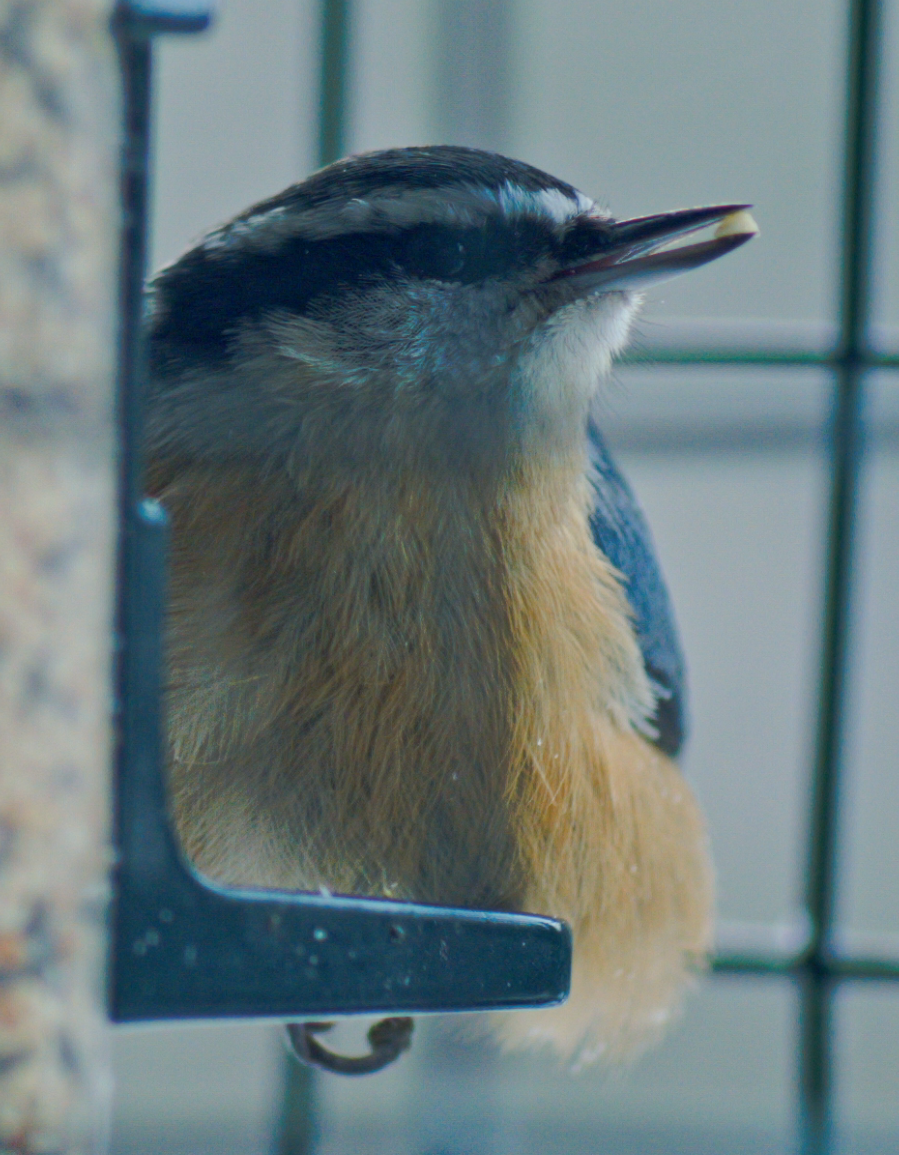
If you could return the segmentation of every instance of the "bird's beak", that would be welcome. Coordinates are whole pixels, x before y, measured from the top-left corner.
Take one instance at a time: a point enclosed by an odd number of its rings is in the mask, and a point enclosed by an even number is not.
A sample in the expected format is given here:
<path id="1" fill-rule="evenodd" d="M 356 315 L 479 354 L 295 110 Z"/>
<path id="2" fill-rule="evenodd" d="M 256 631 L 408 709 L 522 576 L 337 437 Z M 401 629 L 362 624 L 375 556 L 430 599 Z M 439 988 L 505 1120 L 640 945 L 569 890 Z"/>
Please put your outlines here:
<path id="1" fill-rule="evenodd" d="M 727 205 L 687 209 L 605 224 L 602 250 L 594 257 L 565 268 L 556 273 L 552 280 L 566 279 L 579 296 L 597 290 L 606 291 L 644 288 L 701 266 L 740 247 L 760 231 L 745 205 Z M 691 244 L 671 247 L 673 242 L 714 224 L 718 226 L 710 239 Z"/>

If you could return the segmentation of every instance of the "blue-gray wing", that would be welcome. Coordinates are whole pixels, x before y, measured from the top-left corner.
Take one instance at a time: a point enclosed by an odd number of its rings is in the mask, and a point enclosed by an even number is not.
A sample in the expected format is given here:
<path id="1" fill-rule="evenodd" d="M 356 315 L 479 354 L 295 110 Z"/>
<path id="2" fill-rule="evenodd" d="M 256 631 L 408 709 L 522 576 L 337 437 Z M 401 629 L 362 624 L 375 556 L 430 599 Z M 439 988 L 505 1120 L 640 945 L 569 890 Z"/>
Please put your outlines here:
<path id="1" fill-rule="evenodd" d="M 684 659 L 668 593 L 656 556 L 648 524 L 627 483 L 617 469 L 597 429 L 591 424 L 589 431 L 590 447 L 594 468 L 595 504 L 589 521 L 596 545 L 624 577 L 626 594 L 634 614 L 634 624 L 647 673 L 660 694 L 652 723 L 655 731 L 654 742 L 665 754 L 676 755 L 682 746 L 686 730 L 686 688 Z"/>

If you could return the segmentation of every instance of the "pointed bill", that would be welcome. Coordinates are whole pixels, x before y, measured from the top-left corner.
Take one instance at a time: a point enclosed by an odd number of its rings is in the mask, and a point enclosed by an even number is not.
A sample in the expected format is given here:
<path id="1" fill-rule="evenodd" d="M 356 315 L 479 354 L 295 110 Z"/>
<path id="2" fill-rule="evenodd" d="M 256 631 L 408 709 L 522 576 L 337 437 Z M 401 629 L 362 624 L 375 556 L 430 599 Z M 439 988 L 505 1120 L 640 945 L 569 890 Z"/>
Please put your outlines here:
<path id="1" fill-rule="evenodd" d="M 710 262 L 740 247 L 760 231 L 746 205 L 726 205 L 688 209 L 617 222 L 611 225 L 611 245 L 607 234 L 602 253 L 593 258 L 560 270 L 553 279 L 564 279 L 579 293 L 643 288 L 661 282 Z M 716 224 L 717 228 L 709 239 L 686 245 L 675 244 L 679 239 Z"/>

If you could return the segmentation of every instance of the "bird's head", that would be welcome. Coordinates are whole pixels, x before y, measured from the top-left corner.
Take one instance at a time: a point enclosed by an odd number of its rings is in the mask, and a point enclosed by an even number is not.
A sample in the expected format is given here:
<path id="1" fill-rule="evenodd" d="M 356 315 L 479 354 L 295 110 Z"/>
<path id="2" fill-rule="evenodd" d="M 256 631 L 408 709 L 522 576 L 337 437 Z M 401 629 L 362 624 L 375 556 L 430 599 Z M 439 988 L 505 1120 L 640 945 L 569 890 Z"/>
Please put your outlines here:
<path id="1" fill-rule="evenodd" d="M 623 345 L 644 286 L 699 266 L 741 245 L 757 230 L 741 205 L 691 209 L 617 222 L 572 186 L 524 163 L 481 151 L 449 146 L 392 150 L 346 159 L 242 213 L 157 276 L 151 298 L 151 430 L 158 449 L 201 455 L 327 456 L 332 464 L 462 469 L 492 467 L 519 453 L 548 452 L 582 438 L 588 405 L 612 357 Z M 717 223 L 719 232 L 708 240 L 672 248 L 670 243 Z"/>

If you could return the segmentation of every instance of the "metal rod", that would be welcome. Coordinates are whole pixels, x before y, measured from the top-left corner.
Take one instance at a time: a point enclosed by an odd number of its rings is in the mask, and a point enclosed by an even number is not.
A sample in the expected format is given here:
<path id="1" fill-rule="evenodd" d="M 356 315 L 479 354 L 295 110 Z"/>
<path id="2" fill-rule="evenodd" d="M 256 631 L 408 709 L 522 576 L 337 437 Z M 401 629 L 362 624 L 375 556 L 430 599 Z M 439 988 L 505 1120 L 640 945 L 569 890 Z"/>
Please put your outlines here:
<path id="1" fill-rule="evenodd" d="M 123 214 L 119 289 L 120 301 L 118 406 L 121 453 L 121 499 L 125 521 L 141 496 L 141 486 L 138 445 L 133 444 L 140 422 L 142 400 L 138 384 L 143 378 L 144 352 L 140 326 L 147 255 L 148 159 L 151 71 L 151 47 L 149 39 L 131 37 L 122 16 L 117 29 L 125 95 L 125 119 L 122 149 L 122 198 Z M 128 589 L 128 583 L 123 581 L 119 589 Z"/>
<path id="2" fill-rule="evenodd" d="M 310 1155 L 316 1148 L 319 1128 L 316 1075 L 309 1066 L 301 1065 L 285 1046 L 282 1064 L 282 1097 L 279 1121 L 274 1138 L 273 1155 Z"/>
<path id="3" fill-rule="evenodd" d="M 825 578 L 821 679 L 808 850 L 806 899 L 812 930 L 808 962 L 800 977 L 799 1111 L 802 1155 L 828 1155 L 832 1141 L 832 1006 L 833 978 L 827 963 L 834 911 L 837 856 L 837 821 L 845 720 L 854 533 L 858 501 L 866 332 L 869 303 L 875 148 L 877 67 L 880 17 L 880 0 L 852 0 L 849 10 L 846 142 L 844 163 L 843 236 L 840 315 L 841 345 L 836 376 L 832 444 L 832 473 Z"/>
<path id="4" fill-rule="evenodd" d="M 318 164 L 323 167 L 344 155 L 346 148 L 349 0 L 320 0 L 320 62 L 319 87 Z M 314 1149 L 316 1134 L 315 1077 L 310 1068 L 300 1065 L 285 1049 L 282 1060 L 282 1095 L 279 1124 L 276 1131 L 274 1145 L 275 1155 L 306 1155 Z"/>
<path id="5" fill-rule="evenodd" d="M 797 978 L 810 968 L 806 957 L 792 958 L 776 955 L 748 954 L 714 956 L 710 963 L 714 975 L 749 975 Z M 818 968 L 823 979 L 828 981 L 899 982 L 899 960 L 878 958 L 837 958 L 829 960 Z"/>
<path id="6" fill-rule="evenodd" d="M 116 627 L 118 646 L 116 681 L 116 707 L 118 718 L 116 730 L 116 775 L 118 780 L 128 750 L 133 719 L 133 704 L 130 698 L 129 624 L 133 616 L 137 582 L 137 561 L 133 514 L 140 496 L 142 480 L 137 432 L 141 427 L 142 396 L 138 385 L 144 378 L 144 349 L 140 331 L 147 250 L 148 154 L 152 52 L 149 37 L 134 35 L 129 6 L 122 4 L 116 9 L 115 24 L 123 83 L 122 214 L 119 296 L 117 411 L 119 446 L 119 525 Z M 122 824 L 120 789 L 114 791 L 113 820 L 117 846 Z M 112 925 L 116 926 L 118 895 L 113 898 Z"/>
<path id="7" fill-rule="evenodd" d="M 323 166 L 331 163 L 344 155 L 347 148 L 348 65 L 351 0 L 321 0 L 321 56 L 319 94 L 319 121 L 318 162 Z"/>
<path id="8" fill-rule="evenodd" d="M 844 367 L 846 357 L 842 351 L 826 352 L 811 350 L 795 350 L 783 351 L 758 349 L 702 349 L 690 347 L 680 348 L 655 348 L 647 351 L 633 350 L 618 358 L 618 365 L 645 366 L 662 364 L 687 366 L 696 365 L 738 365 L 756 366 L 815 367 L 838 370 Z M 899 353 L 883 353 L 871 350 L 861 350 L 855 355 L 854 363 L 865 368 L 884 370 L 899 370 Z"/>

